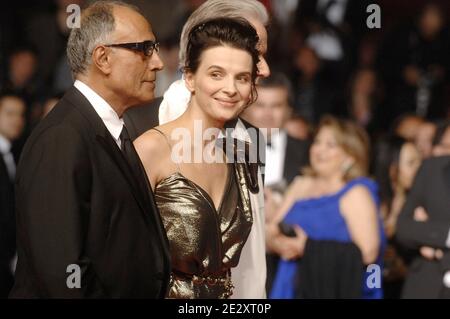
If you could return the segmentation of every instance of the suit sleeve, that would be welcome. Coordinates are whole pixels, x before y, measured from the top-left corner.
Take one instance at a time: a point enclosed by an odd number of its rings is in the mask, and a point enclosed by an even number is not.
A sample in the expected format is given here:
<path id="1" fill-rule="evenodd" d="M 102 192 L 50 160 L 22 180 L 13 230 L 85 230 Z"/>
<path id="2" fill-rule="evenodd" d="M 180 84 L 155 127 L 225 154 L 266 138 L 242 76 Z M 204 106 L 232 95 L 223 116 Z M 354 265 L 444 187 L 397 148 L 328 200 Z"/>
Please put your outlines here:
<path id="1" fill-rule="evenodd" d="M 91 167 L 87 145 L 83 141 L 79 133 L 71 128 L 53 127 L 44 132 L 26 155 L 18 173 L 16 201 L 17 208 L 18 227 L 21 231 L 18 237 L 18 242 L 24 252 L 29 267 L 39 291 L 46 298 L 72 298 L 107 297 L 98 278 L 92 263 L 86 255 L 84 242 L 87 235 L 89 217 L 96 212 L 90 212 L 91 171 Z M 69 265 L 75 265 L 79 267 L 81 276 L 80 288 L 69 288 L 67 283 L 77 286 L 76 271 L 67 272 Z"/>
<path id="2" fill-rule="evenodd" d="M 426 208 L 426 188 L 430 186 L 433 180 L 432 161 L 425 161 L 419 170 L 405 204 L 399 216 L 397 227 L 397 238 L 398 242 L 408 248 L 417 249 L 423 246 L 429 246 L 435 248 L 446 248 L 446 242 L 450 227 L 449 223 L 433 220 L 422 222 L 414 220 L 414 209 L 420 206 Z"/>

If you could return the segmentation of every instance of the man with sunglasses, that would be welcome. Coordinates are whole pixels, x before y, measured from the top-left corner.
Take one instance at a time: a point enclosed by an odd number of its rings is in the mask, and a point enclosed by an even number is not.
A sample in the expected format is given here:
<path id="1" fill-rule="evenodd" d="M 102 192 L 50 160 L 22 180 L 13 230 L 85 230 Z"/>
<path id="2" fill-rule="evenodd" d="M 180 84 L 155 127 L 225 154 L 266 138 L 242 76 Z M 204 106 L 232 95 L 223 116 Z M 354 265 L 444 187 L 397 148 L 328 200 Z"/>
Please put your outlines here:
<path id="1" fill-rule="evenodd" d="M 157 52 L 158 45 L 149 23 L 133 6 L 117 1 L 95 2 L 82 13 L 81 27 L 71 31 L 67 47 L 67 55 L 75 80 L 74 85 L 34 130 L 25 147 L 16 173 L 16 203 L 18 258 L 15 285 L 9 296 L 19 298 L 164 298 L 169 278 L 170 266 L 168 242 L 152 194 L 122 118 L 123 113 L 131 106 L 154 99 L 155 75 L 163 66 Z"/>

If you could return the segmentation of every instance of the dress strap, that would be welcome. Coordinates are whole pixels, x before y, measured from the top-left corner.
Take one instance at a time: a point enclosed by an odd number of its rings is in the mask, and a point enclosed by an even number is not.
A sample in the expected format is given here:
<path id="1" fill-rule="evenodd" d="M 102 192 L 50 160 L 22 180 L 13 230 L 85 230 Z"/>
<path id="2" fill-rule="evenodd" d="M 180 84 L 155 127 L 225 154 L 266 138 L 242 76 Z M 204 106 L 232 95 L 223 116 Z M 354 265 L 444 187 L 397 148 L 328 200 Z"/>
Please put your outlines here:
<path id="1" fill-rule="evenodd" d="M 348 182 L 339 193 L 339 196 L 342 196 L 355 186 L 357 185 L 361 185 L 367 188 L 374 198 L 375 199 L 377 199 L 378 188 L 376 183 L 368 178 L 364 177 L 358 177 Z"/>
<path id="2" fill-rule="evenodd" d="M 172 145 L 169 139 L 165 133 L 164 133 L 160 130 L 156 128 L 151 128 L 151 130 L 155 130 L 156 131 L 161 135 L 163 136 L 166 141 L 169 148 L 170 152 L 172 152 Z M 181 173 L 181 169 L 179 163 L 174 162 L 174 163 L 176 166 L 179 173 Z"/>

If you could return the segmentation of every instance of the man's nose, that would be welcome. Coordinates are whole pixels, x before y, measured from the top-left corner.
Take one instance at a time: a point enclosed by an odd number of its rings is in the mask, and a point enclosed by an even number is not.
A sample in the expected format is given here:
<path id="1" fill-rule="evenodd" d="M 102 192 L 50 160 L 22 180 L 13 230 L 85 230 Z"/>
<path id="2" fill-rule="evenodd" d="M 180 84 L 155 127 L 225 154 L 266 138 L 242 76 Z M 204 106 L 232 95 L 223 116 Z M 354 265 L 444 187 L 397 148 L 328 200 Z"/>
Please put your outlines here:
<path id="1" fill-rule="evenodd" d="M 150 57 L 149 66 L 151 70 L 155 70 L 159 71 L 163 69 L 164 67 L 164 65 L 158 53 L 159 52 L 154 51 Z"/>

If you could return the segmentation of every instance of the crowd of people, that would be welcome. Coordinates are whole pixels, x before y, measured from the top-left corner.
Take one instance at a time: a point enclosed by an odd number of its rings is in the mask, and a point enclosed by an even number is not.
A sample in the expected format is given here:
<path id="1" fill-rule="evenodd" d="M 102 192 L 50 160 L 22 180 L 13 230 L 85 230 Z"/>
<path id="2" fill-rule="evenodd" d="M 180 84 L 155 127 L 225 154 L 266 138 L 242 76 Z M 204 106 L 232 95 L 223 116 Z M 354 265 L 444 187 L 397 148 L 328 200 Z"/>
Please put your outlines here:
<path id="1" fill-rule="evenodd" d="M 348 0 L 259 1 L 243 0 L 178 1 L 174 26 L 160 38 L 143 16 L 159 5 L 147 3 L 140 12 L 127 4 L 95 5 L 95 1 L 57 0 L 23 12 L 15 5 L 0 13 L 0 148 L 1 278 L 0 297 L 7 297 L 15 281 L 12 297 L 144 296 L 178 298 L 428 298 L 450 298 L 450 60 L 449 7 L 445 2 L 431 1 L 416 6 L 416 16 L 395 21 L 385 19 L 380 30 L 369 29 L 366 23 L 368 1 Z M 218 133 L 201 147 L 212 147 L 226 127 L 259 128 L 262 134 L 254 144 L 263 145 L 264 155 L 256 163 L 171 163 L 176 129 L 185 128 L 194 136 L 194 122 L 202 120 L 204 131 L 212 127 Z M 101 164 L 108 161 L 87 142 L 89 134 L 79 136 L 73 127 L 88 131 L 68 109 L 68 104 L 87 104 L 103 106 L 103 112 L 94 107 L 110 133 L 103 141 L 117 162 L 121 150 L 130 164 L 123 187 L 133 186 L 129 194 L 123 194 L 110 172 L 123 172 L 126 163 L 120 163 L 120 170 Z M 81 263 L 90 290 L 75 293 L 65 290 L 65 263 Z M 74 3 L 86 8 L 92 30 L 68 28 L 66 6 Z M 123 218 L 122 210 L 152 210 L 151 219 Z M 122 261 L 133 259 L 129 246 L 143 264 L 130 266 Z M 128 60 L 132 52 L 148 57 L 140 62 Z M 135 244 L 140 235 L 154 253 L 145 255 L 146 243 Z M 101 126 L 93 114 L 84 110 L 86 118 Z M 54 231 L 59 227 L 71 227 L 76 224 L 76 231 Z M 217 149 L 214 156 L 226 159 L 229 154 Z M 113 32 L 108 44 L 99 42 L 109 32 Z M 115 110 L 114 115 L 105 115 L 105 105 Z M 142 225 L 150 225 L 154 234 L 150 237 Z M 138 71 L 147 66 L 151 71 L 151 77 Z M 93 217 L 88 212 L 94 208 L 102 212 Z M 189 154 L 194 153 L 199 145 L 189 145 Z M 92 162 L 75 160 L 82 154 Z M 141 76 L 142 86 L 131 84 Z M 139 6 L 139 1 L 125 1 Z"/>

